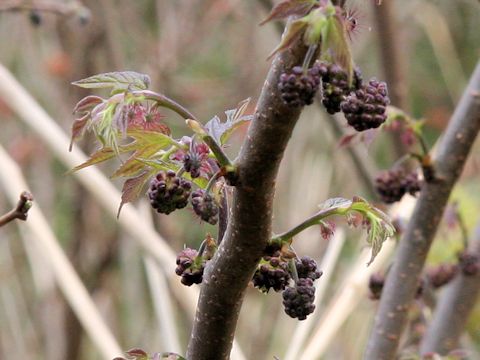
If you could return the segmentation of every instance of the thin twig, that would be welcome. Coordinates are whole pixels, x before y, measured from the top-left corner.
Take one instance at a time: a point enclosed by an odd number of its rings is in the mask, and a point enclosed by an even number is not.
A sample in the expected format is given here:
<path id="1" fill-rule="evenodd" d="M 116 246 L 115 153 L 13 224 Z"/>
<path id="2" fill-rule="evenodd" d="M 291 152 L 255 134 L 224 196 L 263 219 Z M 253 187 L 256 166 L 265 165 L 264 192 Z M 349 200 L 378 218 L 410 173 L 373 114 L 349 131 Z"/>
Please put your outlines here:
<path id="1" fill-rule="evenodd" d="M 480 128 L 480 63 L 478 63 L 476 69 L 464 94 L 454 113 L 439 147 L 437 155 L 433 163 L 439 181 L 425 183 L 410 222 L 397 251 L 397 256 L 388 274 L 385 286 L 383 290 L 376 321 L 368 343 L 365 358 L 370 359 L 389 360 L 394 358 L 398 347 L 400 337 L 407 322 L 408 309 L 415 296 L 419 277 L 445 207 L 452 189 L 462 171 L 463 167 Z"/>
<path id="2" fill-rule="evenodd" d="M 221 197 L 219 207 L 219 221 L 218 226 L 217 243 L 219 244 L 221 243 L 227 228 L 229 219 L 229 207 L 228 200 L 227 195 L 228 197 L 228 192 L 226 186 L 227 185 L 224 185 L 221 191 L 222 196 Z"/>
<path id="3" fill-rule="evenodd" d="M 4 1 L 0 5 L 0 12 L 5 11 L 15 12 L 24 11 L 32 11 L 47 12 L 56 14 L 61 15 L 69 15 L 73 14 L 83 7 L 78 1 L 72 1 L 67 3 L 63 3 L 58 1 L 40 0 L 31 1 L 17 0 L 10 1 Z"/>
<path id="4" fill-rule="evenodd" d="M 330 216 L 335 215 L 343 215 L 351 209 L 335 208 L 332 209 L 325 209 L 321 210 L 300 223 L 292 228 L 283 233 L 276 235 L 272 237 L 271 242 L 280 243 L 285 242 L 291 239 L 298 234 L 304 230 L 312 226 L 320 224 L 322 220 Z"/>
<path id="5" fill-rule="evenodd" d="M 0 227 L 1 227 L 14 220 L 17 219 L 25 221 L 27 218 L 29 209 L 31 208 L 31 202 L 33 201 L 33 197 L 28 191 L 24 191 L 20 194 L 20 198 L 15 208 L 0 217 Z"/>

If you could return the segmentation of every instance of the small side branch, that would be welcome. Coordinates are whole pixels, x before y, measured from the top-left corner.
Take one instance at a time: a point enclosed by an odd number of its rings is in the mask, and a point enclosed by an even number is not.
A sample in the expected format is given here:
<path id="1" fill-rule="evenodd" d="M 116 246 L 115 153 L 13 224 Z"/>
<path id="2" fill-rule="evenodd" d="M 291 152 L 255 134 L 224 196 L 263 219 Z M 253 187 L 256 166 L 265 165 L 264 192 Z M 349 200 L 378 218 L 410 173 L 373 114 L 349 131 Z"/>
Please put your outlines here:
<path id="1" fill-rule="evenodd" d="M 197 120 L 197 118 L 187 109 L 173 100 L 164 95 L 148 90 L 143 90 L 141 91 L 133 91 L 132 94 L 135 95 L 144 96 L 146 100 L 151 100 L 157 102 L 161 106 L 169 109 L 175 112 L 184 119 L 188 119 Z"/>
<path id="2" fill-rule="evenodd" d="M 288 241 L 295 236 L 304 230 L 312 226 L 321 224 L 322 220 L 330 216 L 335 215 L 341 215 L 345 214 L 348 210 L 340 208 L 335 208 L 329 209 L 322 210 L 310 217 L 291 229 L 283 233 L 273 236 L 271 240 L 272 243 L 280 243 Z"/>
<path id="3" fill-rule="evenodd" d="M 29 192 L 25 191 L 20 194 L 20 198 L 15 208 L 9 212 L 0 217 L 0 227 L 1 227 L 14 220 L 17 219 L 25 221 L 28 215 L 28 212 L 32 205 L 33 197 Z"/>
<path id="4" fill-rule="evenodd" d="M 70 2 L 67 4 L 62 3 L 58 1 L 44 0 L 31 1 L 17 0 L 12 0 L 10 1 L 3 1 L 0 5 L 0 12 L 5 11 L 15 12 L 24 11 L 35 11 L 48 12 L 60 15 L 68 15 L 75 12 L 81 4 L 76 1 Z"/>
<path id="5" fill-rule="evenodd" d="M 208 135 L 206 135 L 202 137 L 202 139 L 209 147 L 214 154 L 221 167 L 224 168 L 227 173 L 235 171 L 234 170 L 234 166 L 228 157 L 218 143 L 214 140 L 212 136 Z"/>
<path id="6" fill-rule="evenodd" d="M 431 244 L 434 238 L 444 210 L 451 192 L 462 171 L 465 162 L 480 129 L 480 63 L 478 63 L 474 73 L 466 90 L 451 119 L 433 162 L 434 167 L 438 175 L 438 181 L 426 183 L 417 202 L 408 227 L 398 247 L 396 257 L 388 275 L 382 295 L 376 320 L 369 340 L 364 358 L 390 360 L 395 358 L 400 339 L 407 322 L 408 309 L 415 296 L 417 290 L 418 280 Z"/>

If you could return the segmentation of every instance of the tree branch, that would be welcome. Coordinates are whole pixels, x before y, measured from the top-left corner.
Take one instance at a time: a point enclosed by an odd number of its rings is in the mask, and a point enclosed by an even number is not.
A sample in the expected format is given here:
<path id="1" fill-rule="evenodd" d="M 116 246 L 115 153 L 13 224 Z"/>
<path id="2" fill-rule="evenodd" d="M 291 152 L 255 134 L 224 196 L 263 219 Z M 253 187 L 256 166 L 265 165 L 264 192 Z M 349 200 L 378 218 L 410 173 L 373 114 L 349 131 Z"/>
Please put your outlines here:
<path id="1" fill-rule="evenodd" d="M 432 319 L 423 338 L 420 348 L 420 353 L 435 352 L 444 355 L 458 347 L 459 339 L 464 331 L 469 316 L 480 294 L 480 273 L 473 276 L 466 276 L 461 272 L 447 287 L 441 295 L 439 299 Z M 476 229 L 472 239 L 469 251 L 480 257 L 480 222 Z"/>
<path id="2" fill-rule="evenodd" d="M 231 217 L 223 240 L 216 254 L 206 269 L 192 332 L 188 347 L 187 356 L 189 360 L 203 360 L 228 359 L 239 313 L 246 288 L 254 273 L 256 266 L 271 235 L 272 209 L 275 185 L 275 180 L 284 151 L 301 111 L 300 108 L 291 109 L 282 102 L 277 85 L 280 74 L 286 70 L 301 64 L 306 53 L 307 49 L 299 43 L 288 50 L 276 55 L 260 96 L 254 116 L 237 162 L 238 183 L 233 196 Z"/>
<path id="3" fill-rule="evenodd" d="M 0 227 L 1 227 L 14 220 L 17 219 L 25 221 L 27 218 L 29 209 L 31 208 L 31 202 L 33 201 L 33 197 L 28 191 L 24 191 L 20 194 L 20 198 L 15 208 L 0 217 Z"/>
<path id="4" fill-rule="evenodd" d="M 58 1 L 44 0 L 31 1 L 15 0 L 9 1 L 3 1 L 0 5 L 0 12 L 5 11 L 17 12 L 22 11 L 32 11 L 32 10 L 44 12 L 48 12 L 53 13 L 59 15 L 68 15 L 75 14 L 80 8 L 84 8 L 82 4 L 77 1 L 73 1 L 66 4 Z"/>
<path id="5" fill-rule="evenodd" d="M 363 184 L 363 186 L 370 199 L 378 199 L 378 196 L 375 190 L 372 179 L 372 174 L 374 174 L 376 170 L 372 162 L 358 151 L 358 149 L 352 146 L 348 146 L 344 148 L 350 157 L 358 175 Z M 345 134 L 345 133 L 342 127 L 334 116 L 328 115 L 329 119 L 325 122 L 330 126 L 336 138 L 341 139 Z M 273 8 L 273 1 L 269 0 L 258 0 L 264 9 L 268 12 Z M 325 112 L 322 106 L 322 96 L 318 93 L 316 103 L 321 110 L 325 113 Z M 280 34 L 283 30 L 283 26 L 279 22 L 275 22 L 276 28 Z"/>
<path id="6" fill-rule="evenodd" d="M 480 129 L 480 63 L 478 63 L 474 73 L 466 90 L 453 115 L 440 146 L 433 165 L 438 175 L 438 180 L 425 183 L 406 231 L 398 247 L 397 254 L 386 281 L 375 322 L 366 350 L 364 359 L 390 360 L 394 358 L 398 345 L 400 337 L 407 321 L 408 308 L 416 293 L 418 279 L 450 194 L 455 183 L 460 175 L 469 152 Z"/>

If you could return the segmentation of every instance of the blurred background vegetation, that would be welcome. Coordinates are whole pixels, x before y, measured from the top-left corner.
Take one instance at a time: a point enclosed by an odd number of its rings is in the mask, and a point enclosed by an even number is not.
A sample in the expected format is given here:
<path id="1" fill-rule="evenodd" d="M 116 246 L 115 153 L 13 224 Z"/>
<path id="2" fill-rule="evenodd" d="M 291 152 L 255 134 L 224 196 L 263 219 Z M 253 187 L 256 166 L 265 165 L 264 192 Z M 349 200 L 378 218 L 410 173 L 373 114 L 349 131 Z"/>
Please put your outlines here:
<path id="1" fill-rule="evenodd" d="M 7 68 L 68 134 L 73 118 L 71 112 L 76 102 L 88 92 L 69 85 L 73 81 L 98 73 L 119 70 L 132 70 L 148 74 L 152 80 L 151 88 L 165 94 L 186 106 L 204 122 L 250 96 L 256 102 L 270 63 L 265 60 L 280 38 L 275 24 L 257 26 L 267 13 L 264 0 L 215 0 L 83 0 L 82 4 L 90 10 L 90 16 L 83 10 L 65 14 L 39 12 L 39 21 L 28 11 L 2 11 L 2 7 L 15 2 L 3 0 L 0 4 L 0 63 Z M 35 198 L 34 206 L 42 209 L 58 239 L 122 348 L 140 347 L 152 351 L 170 351 L 155 315 L 155 301 L 148 283 L 141 247 L 119 228 L 117 220 L 104 211 L 95 197 L 79 184 L 74 176 L 64 174 L 69 170 L 27 125 L 22 123 L 6 102 L 0 98 L 0 143 L 20 166 Z M 394 14 L 405 66 L 406 110 L 416 117 L 425 119 L 428 144 L 433 145 L 446 125 L 480 55 L 480 3 L 474 0 L 397 0 Z M 24 223 L 0 228 L 0 358 L 49 359 L 102 359 L 101 355 L 87 336 L 53 280 L 52 272 L 27 245 L 36 242 L 36 235 L 23 229 Z M 347 148 L 338 146 L 338 131 L 350 134 L 343 118 L 335 119 L 325 114 L 319 106 L 314 105 L 304 110 L 286 154 L 277 183 L 275 231 L 284 231 L 310 214 L 329 197 L 358 195 L 374 200 L 359 175 Z M 264 295 L 253 289 L 248 289 L 237 332 L 238 343 L 247 359 L 272 359 L 274 355 L 283 359 L 297 322 L 284 314 L 279 293 Z M 367 296 L 366 285 L 357 292 L 362 299 L 320 357 L 326 359 L 357 359 L 361 357 L 376 306 Z M 382 32 L 374 18 L 372 0 L 351 0 L 347 3 L 359 12 L 359 31 L 351 37 L 355 61 L 362 69 L 364 78 L 375 77 L 385 80 L 378 37 Z M 167 216 L 153 214 L 154 225 L 176 253 L 185 246 L 198 246 L 207 232 L 216 233 L 215 228 L 198 222 L 188 210 Z M 314 314 L 316 322 L 327 309 L 335 293 L 343 288 L 365 243 L 363 231 L 346 228 L 346 239 L 327 285 L 324 299 Z M 478 220 L 480 209 L 480 146 L 478 141 L 453 196 L 470 230 Z M 377 169 L 386 169 L 398 158 L 390 136 L 382 134 L 369 144 L 352 144 L 374 177 Z M 453 259 L 461 244 L 461 231 L 444 226 L 439 231 L 429 261 L 435 263 Z M 295 251 L 321 261 L 328 245 L 320 236 L 318 229 L 310 229 L 297 238 Z M 180 351 L 184 351 L 190 331 L 191 317 L 167 287 L 160 296 L 171 298 L 175 321 L 174 333 L 179 335 Z M 468 347 L 480 351 L 480 306 L 476 308 L 469 328 Z M 178 138 L 187 131 L 182 120 L 167 112 L 166 121 Z M 2 213 L 11 208 L 3 189 L 0 193 L 0 209 Z M 88 137 L 78 145 L 87 153 L 93 152 L 93 141 Z M 228 150 L 233 158 L 241 143 L 242 136 L 237 136 Z M 101 170 L 110 175 L 117 164 L 101 165 Z M 48 3 L 72 4 L 76 1 L 53 0 Z M 111 198 L 112 203 L 120 203 L 120 198 Z"/>

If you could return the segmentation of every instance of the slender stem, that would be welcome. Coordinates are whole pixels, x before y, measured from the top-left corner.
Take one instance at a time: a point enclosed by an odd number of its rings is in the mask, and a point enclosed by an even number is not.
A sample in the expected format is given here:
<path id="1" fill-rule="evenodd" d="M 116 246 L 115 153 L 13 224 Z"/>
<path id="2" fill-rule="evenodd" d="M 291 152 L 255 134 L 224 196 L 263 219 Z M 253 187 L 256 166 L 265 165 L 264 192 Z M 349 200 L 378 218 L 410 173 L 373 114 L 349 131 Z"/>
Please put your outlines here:
<path id="1" fill-rule="evenodd" d="M 341 215 L 345 213 L 345 209 L 333 208 L 335 209 L 330 209 L 322 210 L 318 212 L 286 232 L 276 235 L 272 237 L 271 242 L 280 243 L 285 242 L 289 240 L 304 230 L 314 225 L 319 225 L 321 221 L 327 217 L 334 215 Z"/>
<path id="2" fill-rule="evenodd" d="M 395 358 L 400 338 L 407 322 L 408 309 L 414 298 L 419 278 L 431 244 L 433 240 L 452 189 L 459 177 L 469 153 L 480 129 L 480 63 L 478 63 L 470 82 L 454 112 L 438 150 L 436 158 L 433 165 L 441 180 L 425 183 L 406 231 L 398 246 L 396 258 L 388 275 L 373 329 L 370 336 L 364 359 L 390 360 Z"/>
<path id="3" fill-rule="evenodd" d="M 180 167 L 177 172 L 176 175 L 178 177 L 180 177 L 185 173 L 185 169 L 182 167 Z"/>
<path id="4" fill-rule="evenodd" d="M 25 191 L 20 194 L 20 198 L 15 208 L 0 217 L 0 227 L 1 227 L 14 220 L 17 219 L 25 221 L 27 218 L 28 212 L 31 207 L 31 203 L 33 200 L 33 196 L 28 192 Z"/>
<path id="5" fill-rule="evenodd" d="M 205 250 L 207 245 L 207 240 L 205 240 L 207 239 L 203 240 L 200 246 L 198 251 L 198 255 L 199 257 L 203 256 Z"/>
<path id="6" fill-rule="evenodd" d="M 175 112 L 179 115 L 184 119 L 190 119 L 197 120 L 197 118 L 187 109 L 173 100 L 164 95 L 148 90 L 143 90 L 139 91 L 133 91 L 131 94 L 139 96 L 144 96 L 146 100 L 151 100 L 157 102 L 158 105 L 169 109 Z"/>
<path id="7" fill-rule="evenodd" d="M 208 193 L 209 193 L 218 179 L 222 176 L 223 176 L 222 170 L 218 170 L 209 180 L 206 187 L 205 192 Z"/>
<path id="8" fill-rule="evenodd" d="M 172 147 L 163 153 L 160 159 L 162 161 L 167 161 L 171 155 L 175 153 L 179 149 L 175 146 L 172 146 Z"/>
<path id="9" fill-rule="evenodd" d="M 225 186 L 222 189 L 222 194 L 219 207 L 219 217 L 218 230 L 217 241 L 219 245 L 221 243 L 228 225 L 229 217 L 229 211 L 227 195 L 227 190 Z"/>
<path id="10" fill-rule="evenodd" d="M 289 260 L 289 269 L 293 279 L 296 285 L 298 283 L 299 279 L 298 273 L 295 265 L 295 261 L 293 258 Z"/>
<path id="11" fill-rule="evenodd" d="M 429 150 L 425 140 L 422 134 L 415 132 L 415 135 L 421 147 L 423 154 L 424 157 L 429 156 Z"/>
<path id="12" fill-rule="evenodd" d="M 221 167 L 225 168 L 226 172 L 230 172 L 234 171 L 234 166 L 223 150 L 217 142 L 209 135 L 204 135 L 203 137 L 202 135 L 202 140 L 208 145 L 210 149 L 214 154 Z"/>
<path id="13" fill-rule="evenodd" d="M 316 53 L 317 47 L 319 47 L 315 44 L 316 45 L 310 45 L 308 49 L 307 53 L 304 59 L 302 66 L 304 73 L 306 73 L 307 72 Z"/>

